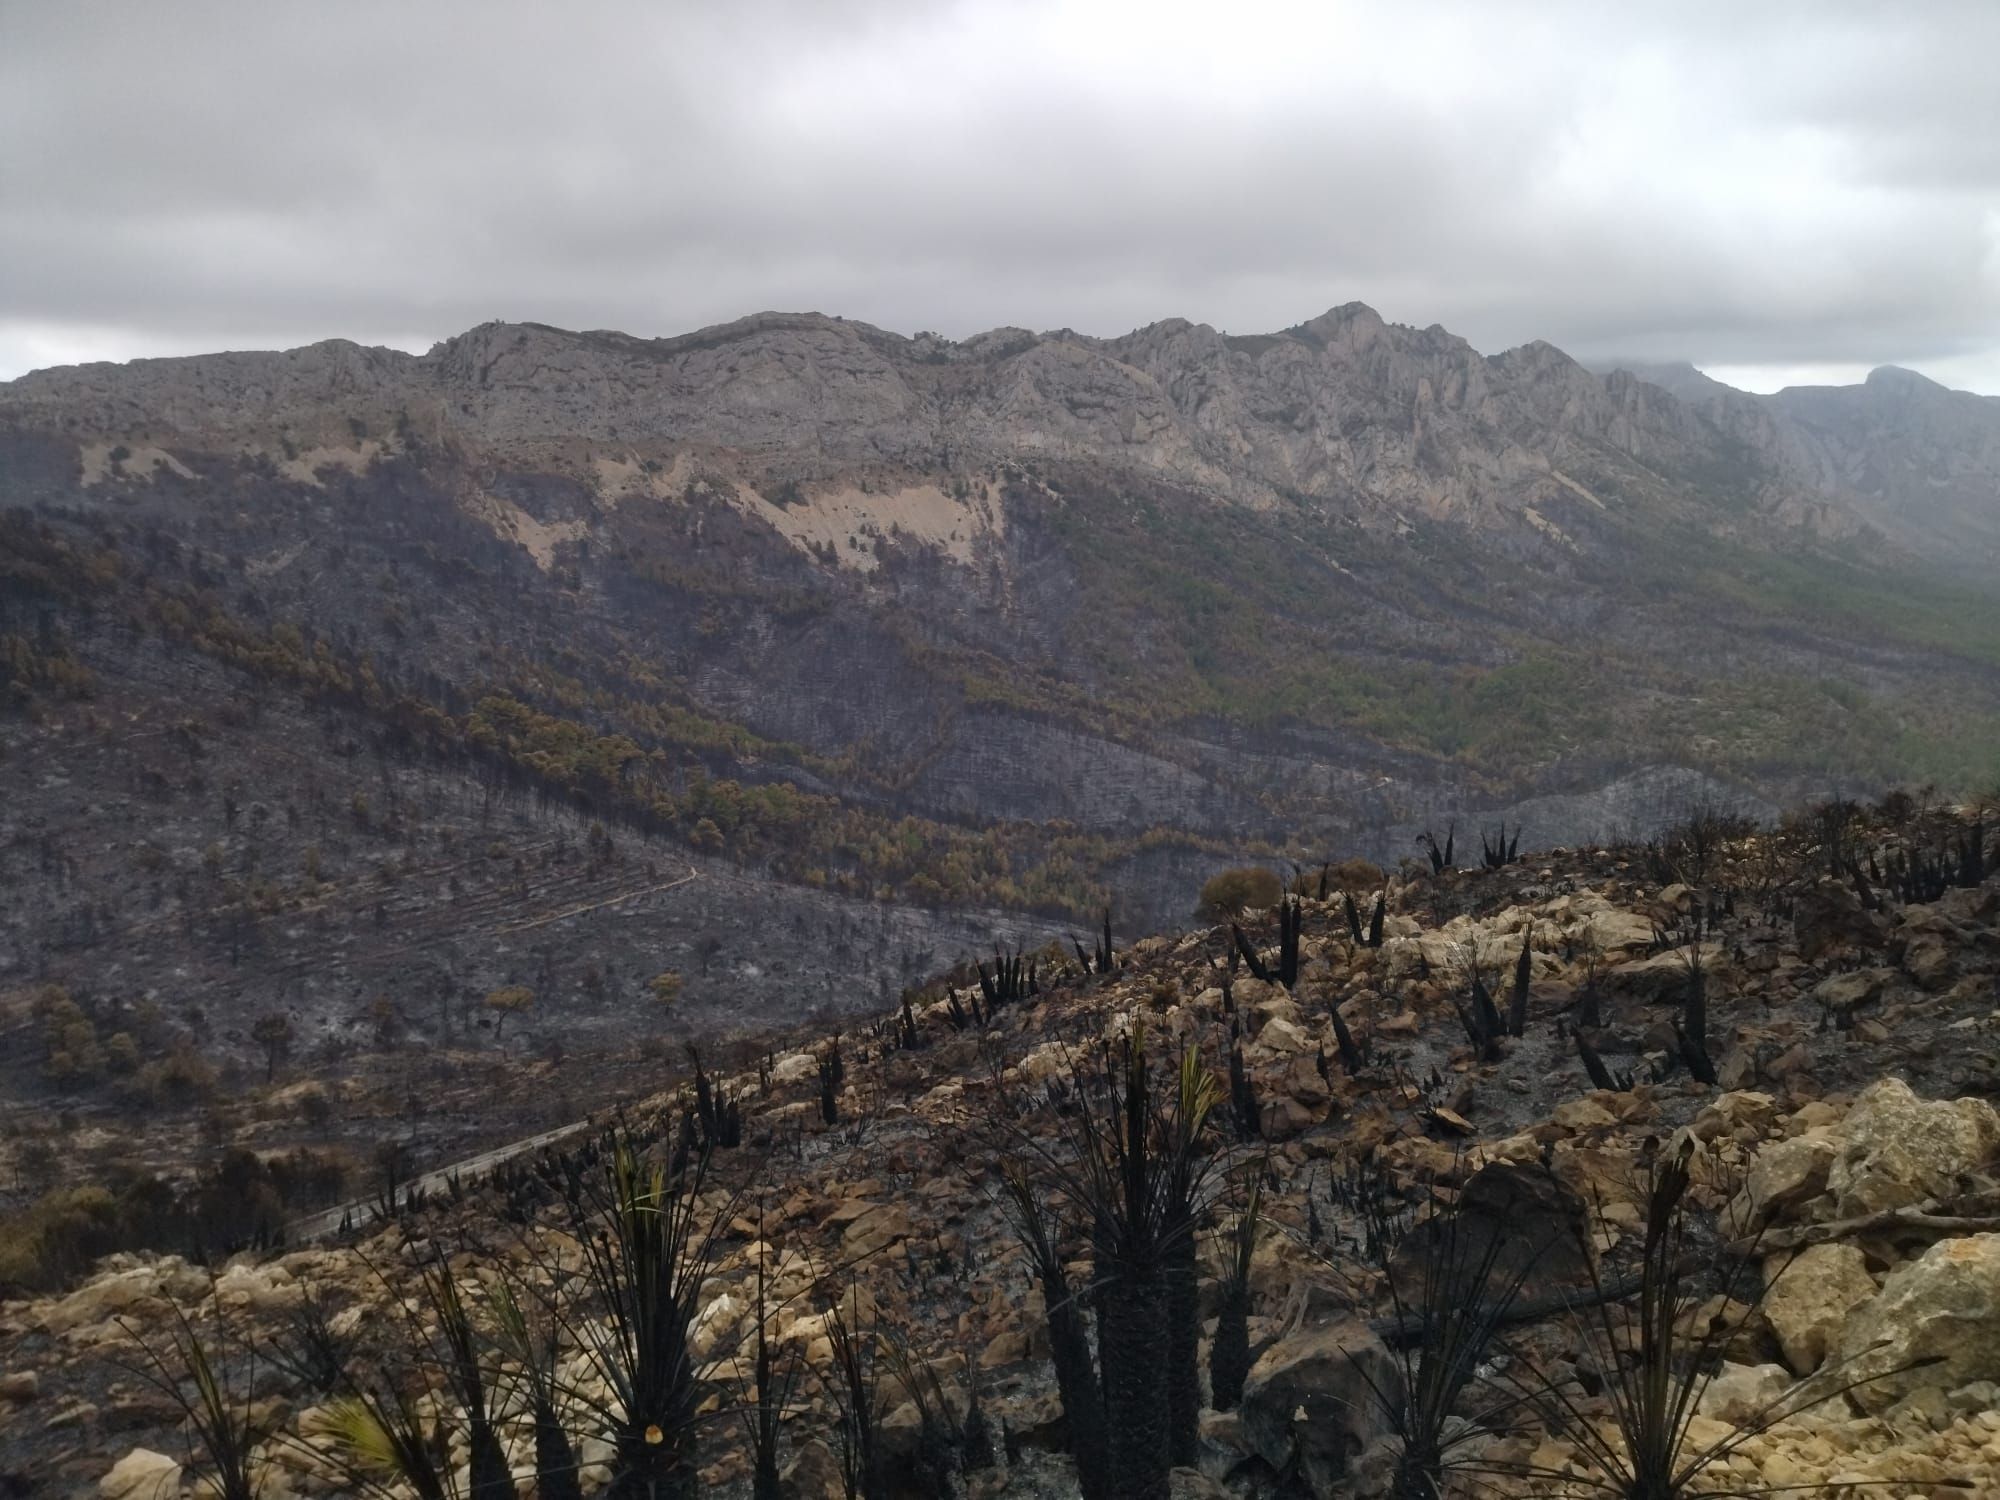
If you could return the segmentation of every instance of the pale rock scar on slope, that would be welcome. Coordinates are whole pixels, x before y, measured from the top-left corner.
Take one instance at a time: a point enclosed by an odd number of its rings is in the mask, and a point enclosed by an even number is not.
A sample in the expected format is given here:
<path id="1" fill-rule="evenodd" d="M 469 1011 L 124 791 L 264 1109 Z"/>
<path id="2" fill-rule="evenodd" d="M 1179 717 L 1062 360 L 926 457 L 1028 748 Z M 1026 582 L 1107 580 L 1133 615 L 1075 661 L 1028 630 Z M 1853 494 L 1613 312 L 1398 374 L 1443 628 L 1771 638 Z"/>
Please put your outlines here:
<path id="1" fill-rule="evenodd" d="M 871 542 L 878 536 L 913 540 L 939 549 L 960 563 L 971 563 L 975 538 L 982 533 L 1002 534 L 1005 527 L 1003 509 L 996 501 L 971 496 L 959 501 L 935 484 L 918 483 L 883 492 L 844 487 L 805 492 L 803 499 L 781 507 L 748 487 L 739 487 L 738 506 L 766 521 L 798 549 L 810 553 L 817 547 L 831 547 L 841 566 L 870 572 L 879 564 Z"/>
<path id="2" fill-rule="evenodd" d="M 194 473 L 170 453 L 160 447 L 120 444 L 115 439 L 83 444 L 80 449 L 83 485 L 90 488 L 120 478 L 150 478 L 155 471 L 165 468 L 186 479 L 195 478 Z M 114 470 L 111 453 L 120 446 L 128 449 Z"/>
<path id="3" fill-rule="evenodd" d="M 971 494 L 960 500 L 932 481 L 907 483 L 891 488 L 865 490 L 850 482 L 801 488 L 799 498 L 781 505 L 739 478 L 719 488 L 740 510 L 765 522 L 799 551 L 820 557 L 828 547 L 840 566 L 867 572 L 879 566 L 872 541 L 884 536 L 935 547 L 962 564 L 972 562 L 975 542 L 981 534 L 1003 535 L 1006 527 L 1004 508 L 997 499 Z M 601 496 L 614 507 L 640 494 L 667 499 L 684 493 L 688 484 L 702 482 L 684 454 L 668 465 L 648 471 L 638 460 L 597 457 L 591 460 Z"/>
<path id="4" fill-rule="evenodd" d="M 92 487 L 119 479 L 150 479 L 159 469 L 167 469 L 184 479 L 195 479 L 197 474 L 173 454 L 157 446 L 109 439 L 82 444 L 79 450 L 83 485 Z M 299 483 L 322 489 L 321 469 L 341 468 L 357 476 L 365 475 L 376 460 L 394 452 L 391 445 L 369 437 L 351 445 L 310 447 L 285 457 L 283 448 L 255 445 L 239 450 L 247 454 L 261 454 L 275 461 L 280 475 Z M 114 467 L 112 454 L 122 447 L 125 451 Z"/>
<path id="5" fill-rule="evenodd" d="M 390 445 L 368 437 L 351 446 L 318 446 L 300 451 L 295 456 L 278 463 L 279 472 L 286 477 L 317 488 L 324 486 L 318 472 L 323 468 L 338 467 L 358 476 L 366 474 L 376 459 L 392 452 Z"/>
<path id="6" fill-rule="evenodd" d="M 468 515 L 486 525 L 500 539 L 514 542 L 526 550 L 539 568 L 546 573 L 553 567 L 556 549 L 562 544 L 579 540 L 588 535 L 591 524 L 583 518 L 546 523 L 531 515 L 515 503 L 471 485 L 461 496 L 460 506 Z"/>

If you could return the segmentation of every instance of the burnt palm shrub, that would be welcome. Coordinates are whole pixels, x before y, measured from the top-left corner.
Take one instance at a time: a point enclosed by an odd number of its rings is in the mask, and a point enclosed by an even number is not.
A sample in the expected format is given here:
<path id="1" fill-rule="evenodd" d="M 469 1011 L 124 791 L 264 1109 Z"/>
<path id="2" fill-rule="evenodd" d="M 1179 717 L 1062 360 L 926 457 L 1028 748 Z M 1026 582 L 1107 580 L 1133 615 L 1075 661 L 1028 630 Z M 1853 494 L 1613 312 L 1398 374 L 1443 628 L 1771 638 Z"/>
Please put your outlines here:
<path id="1" fill-rule="evenodd" d="M 1936 902 L 1953 888 L 1974 888 L 1983 883 L 2000 858 L 2000 846 L 1989 852 L 1986 841 L 1986 826 L 1983 814 L 1975 814 L 1970 821 L 1939 834 L 1934 852 L 1918 848 L 1913 843 L 1887 852 L 1878 866 L 1871 855 L 1870 871 L 1878 885 L 1885 885 L 1898 900 L 1906 904 Z"/>
<path id="2" fill-rule="evenodd" d="M 1377 893 L 1368 923 L 1364 929 L 1359 910 L 1350 892 L 1342 891 L 1344 912 L 1352 941 L 1357 947 L 1378 948 L 1382 946 L 1386 906 L 1386 889 Z"/>
<path id="3" fill-rule="evenodd" d="M 1483 870 L 1494 871 L 1518 862 L 1518 845 L 1522 830 L 1517 826 L 1511 839 L 1503 822 L 1495 835 L 1490 837 L 1483 829 L 1481 834 L 1482 850 L 1481 862 Z"/>
<path id="4" fill-rule="evenodd" d="M 1292 896 L 1282 901 L 1278 912 L 1280 944 L 1278 981 L 1288 989 L 1294 989 L 1298 983 L 1303 905 L 1298 897 Z"/>
<path id="5" fill-rule="evenodd" d="M 1111 1494 L 1108 1435 L 1103 1393 L 1078 1292 L 1072 1287 L 1061 1251 L 1062 1224 L 1040 1188 L 1016 1160 L 1003 1164 L 1004 1208 L 1017 1240 L 1026 1252 L 1042 1293 L 1053 1367 L 1064 1416 L 1068 1448 L 1076 1467 L 1082 1500 L 1109 1500 Z"/>
<path id="6" fill-rule="evenodd" d="M 1112 941 L 1111 909 L 1106 907 L 1103 914 L 1101 935 L 1093 951 L 1086 952 L 1079 939 L 1072 939 L 1083 974 L 1110 975 L 1116 969 L 1116 956 Z"/>
<path id="7" fill-rule="evenodd" d="M 1377 1379 L 1359 1359 L 1354 1368 L 1372 1392 L 1396 1448 L 1392 1500 L 1439 1500 L 1451 1473 L 1462 1468 L 1464 1449 L 1495 1432 L 1525 1402 L 1517 1393 L 1497 1392 L 1479 1379 L 1480 1369 L 1508 1320 L 1534 1256 L 1510 1256 L 1504 1235 L 1463 1209 L 1461 1197 L 1447 1203 L 1434 1196 L 1431 1217 L 1388 1233 L 1381 1224 L 1369 1237 L 1392 1304 L 1388 1342 L 1398 1379 Z"/>
<path id="8" fill-rule="evenodd" d="M 566 1331 L 581 1348 L 610 1395 L 604 1419 L 613 1454 L 612 1500 L 690 1500 L 697 1494 L 696 1443 L 704 1362 L 693 1353 L 691 1335 L 703 1285 L 716 1265 L 722 1235 L 735 1213 L 739 1195 L 732 1195 L 711 1215 L 702 1209 L 713 1154 L 705 1144 L 676 1170 L 644 1160 L 628 1138 L 621 1136 L 612 1143 L 606 1171 L 568 1201 L 571 1228 L 582 1248 L 582 1277 L 601 1318 L 568 1317 Z"/>
<path id="9" fill-rule="evenodd" d="M 994 955 L 994 973 L 989 977 L 983 963 L 977 963 L 975 967 L 988 1018 L 1006 1006 L 1040 993 L 1037 966 L 1029 964 L 1023 955 L 1017 953 L 1010 957 L 997 948 Z"/>
<path id="10" fill-rule="evenodd" d="M 1473 1050 L 1482 1061 L 1497 1061 L 1502 1056 L 1501 1039 L 1507 1032 L 1486 982 L 1475 949 L 1467 954 L 1465 961 L 1469 992 L 1463 1000 L 1454 994 L 1452 1000 Z"/>
<path id="11" fill-rule="evenodd" d="M 356 1349 L 353 1337 L 335 1332 L 325 1299 L 315 1289 L 309 1288 L 286 1317 L 284 1330 L 268 1345 L 268 1357 L 273 1366 L 305 1388 L 321 1396 L 331 1395 L 341 1387 Z"/>
<path id="12" fill-rule="evenodd" d="M 564 1418 L 565 1390 L 558 1371 L 562 1347 L 557 1319 L 528 1311 L 511 1286 L 503 1285 L 494 1295 L 492 1306 L 499 1347 L 519 1366 L 519 1384 L 532 1428 L 538 1500 L 580 1500 L 582 1493 L 574 1444 Z"/>
<path id="13" fill-rule="evenodd" d="M 1586 932 L 1581 954 L 1584 965 L 1584 978 L 1578 989 L 1577 1004 L 1577 1023 L 1580 1028 L 1598 1029 L 1603 1025 L 1601 983 L 1600 976 L 1601 960 L 1594 937 Z"/>
<path id="14" fill-rule="evenodd" d="M 425 1299 L 435 1317 L 441 1346 L 437 1351 L 447 1391 L 462 1415 L 469 1453 L 468 1500 L 513 1500 L 514 1490 L 508 1462 L 496 1429 L 484 1338 L 474 1325 L 442 1249 L 434 1251 L 433 1260 L 419 1265 L 418 1272 Z"/>
<path id="15" fill-rule="evenodd" d="M 1232 922 L 1229 927 L 1233 946 L 1231 957 L 1232 966 L 1239 958 L 1244 967 L 1248 968 L 1253 978 L 1269 983 L 1275 977 L 1272 971 L 1246 936 L 1239 924 Z"/>
<path id="16" fill-rule="evenodd" d="M 830 1127 L 840 1124 L 839 1095 L 844 1069 L 837 1036 L 827 1050 L 816 1058 L 819 1108 L 823 1122 Z"/>
<path id="17" fill-rule="evenodd" d="M 773 1311 L 770 1300 L 768 1253 L 764 1248 L 761 1220 L 752 1313 L 756 1322 L 752 1334 L 749 1386 L 740 1410 L 752 1459 L 752 1500 L 781 1500 L 783 1492 L 779 1468 L 781 1432 L 801 1370 L 796 1345 L 788 1343 L 774 1347 L 768 1333 Z"/>
<path id="18" fill-rule="evenodd" d="M 1859 804 L 1837 795 L 1808 809 L 1804 819 L 1809 838 L 1827 874 L 1837 877 L 1846 872 L 1852 863 L 1855 848 L 1866 816 Z"/>
<path id="19" fill-rule="evenodd" d="M 1239 1406 L 1251 1364 L 1248 1331 L 1251 1272 L 1261 1215 L 1264 1172 L 1261 1162 L 1250 1183 L 1236 1218 L 1224 1239 L 1225 1263 L 1220 1288 L 1216 1330 L 1210 1349 L 1210 1385 L 1214 1410 L 1229 1411 Z"/>
<path id="20" fill-rule="evenodd" d="M 1359 1072 L 1366 1064 L 1366 1060 L 1340 1010 L 1339 1003 L 1336 999 L 1329 1005 L 1329 1015 L 1338 1053 L 1345 1071 L 1351 1076 Z"/>
<path id="21" fill-rule="evenodd" d="M 1163 1218 L 1169 1341 L 1168 1376 L 1170 1455 L 1175 1466 L 1192 1466 L 1198 1461 L 1201 1388 L 1198 1364 L 1201 1325 L 1197 1233 L 1206 1206 L 1203 1189 L 1208 1175 L 1207 1126 L 1220 1090 L 1192 1047 L 1183 1053 L 1174 1106 L 1166 1124 L 1165 1208 Z M 1294 930 L 1293 965 L 1296 969 L 1296 926 Z"/>
<path id="22" fill-rule="evenodd" d="M 1279 932 L 1279 952 L 1275 965 L 1268 963 L 1251 943 L 1237 922 L 1229 923 L 1234 953 L 1258 980 L 1282 984 L 1289 989 L 1297 986 L 1299 972 L 1303 906 L 1297 895 L 1281 896 L 1277 909 Z"/>
<path id="23" fill-rule="evenodd" d="M 717 1149 L 735 1149 L 741 1145 L 742 1112 L 740 1100 L 732 1098 L 720 1080 L 712 1078 L 705 1070 L 698 1050 L 691 1042 L 687 1048 L 693 1073 L 694 1095 L 694 1111 L 704 1142 Z"/>
<path id="24" fill-rule="evenodd" d="M 177 1305 L 165 1348 L 148 1341 L 121 1319 L 118 1324 L 141 1353 L 124 1367 L 161 1393 L 182 1416 L 187 1442 L 188 1467 L 198 1475 L 212 1500 L 255 1500 L 263 1480 L 255 1452 L 260 1435 L 255 1419 L 255 1352 L 243 1349 L 249 1372 L 240 1387 L 229 1374 L 230 1340 L 218 1300 L 215 1310 L 215 1338 L 210 1342 Z"/>
<path id="25" fill-rule="evenodd" d="M 1989 855 L 1985 841 L 1985 824 L 1983 816 L 1976 816 L 1968 827 L 1961 829 L 1957 837 L 1957 867 L 1955 885 L 1965 888 L 1977 887 L 1985 881 L 1993 860 Z"/>
<path id="26" fill-rule="evenodd" d="M 1232 1017 L 1230 1046 L 1227 1060 L 1229 1100 L 1238 1135 L 1245 1140 L 1261 1139 L 1262 1134 L 1262 1115 L 1255 1088 L 1248 1075 L 1242 1052 L 1240 1022 Z"/>
<path id="27" fill-rule="evenodd" d="M 970 1468 L 991 1466 L 991 1455 L 978 1402 L 975 1366 L 967 1365 L 968 1396 L 966 1420 L 962 1423 L 956 1418 L 937 1370 L 914 1354 L 908 1337 L 882 1337 L 879 1346 L 894 1379 L 917 1413 L 918 1429 L 915 1450 L 894 1476 L 898 1489 L 913 1486 L 920 1493 L 949 1500 L 959 1492 L 958 1477 Z"/>
<path id="28" fill-rule="evenodd" d="M 1726 1257 L 1717 1287 L 1699 1282 L 1695 1271 L 1717 1262 L 1687 1204 L 1695 1144 L 1686 1140 L 1678 1151 L 1652 1165 L 1645 1187 L 1644 1237 L 1636 1286 L 1606 1286 L 1591 1256 L 1581 1256 L 1591 1278 L 1590 1290 L 1574 1300 L 1569 1314 L 1577 1344 L 1587 1351 L 1576 1375 L 1564 1379 L 1544 1374 L 1526 1359 L 1509 1360 L 1500 1385 L 1537 1407 L 1547 1428 L 1568 1440 L 1583 1458 L 1586 1474 L 1545 1472 L 1530 1465 L 1496 1466 L 1494 1472 L 1539 1480 L 1566 1496 L 1582 1489 L 1613 1500 L 1684 1500 L 1697 1494 L 1718 1493 L 1713 1484 L 1735 1451 L 1781 1421 L 1865 1384 L 1939 1363 L 1945 1356 L 1924 1358 L 1856 1380 L 1842 1380 L 1836 1364 L 1738 1419 L 1728 1434 L 1711 1442 L 1698 1441 L 1691 1430 L 1704 1392 L 1724 1363 L 1724 1354 L 1789 1265 L 1760 1274 L 1756 1254 Z M 1743 1310 L 1732 1317 L 1697 1317 L 1712 1291 Z M 1591 1390 L 1598 1391 L 1612 1418 L 1607 1429 L 1594 1418 Z M 1761 1488 L 1719 1490 L 1719 1494 L 1774 1494 Z"/>
<path id="29" fill-rule="evenodd" d="M 1695 1080 L 1713 1087 L 1719 1078 L 1708 1044 L 1707 973 L 1703 945 L 1697 940 L 1689 943 L 1685 952 L 1685 963 L 1687 974 L 1682 1013 L 1676 1024 L 1676 1036 L 1682 1058 Z"/>
<path id="30" fill-rule="evenodd" d="M 1115 1500 L 1165 1500 L 1174 1449 L 1175 1390 L 1185 1378 L 1175 1360 L 1192 1363 L 1193 1342 L 1173 1334 L 1170 1310 L 1176 1303 L 1170 1267 L 1178 1238 L 1191 1234 L 1206 1196 L 1205 1125 L 1220 1091 L 1191 1046 L 1162 1091 L 1146 1053 L 1143 1027 L 1135 1024 L 1121 1045 L 1106 1049 L 1099 1067 L 1076 1066 L 1071 1079 L 1076 1106 L 1064 1113 L 1051 1089 L 1061 1128 L 1059 1148 L 1023 1140 L 1037 1154 L 1085 1228 L 1092 1250 L 1099 1361 L 1107 1421 L 1111 1493 Z"/>
<path id="31" fill-rule="evenodd" d="M 1524 932 L 1523 943 L 1516 963 L 1507 1024 L 1508 1035 L 1518 1038 L 1525 1034 L 1528 1012 L 1528 1002 L 1532 979 L 1532 955 L 1533 925 L 1531 922 Z"/>
<path id="32" fill-rule="evenodd" d="M 1634 1078 L 1630 1072 L 1615 1073 L 1607 1066 L 1582 1027 L 1578 1027 L 1574 1034 L 1580 1059 L 1594 1088 L 1607 1091 L 1628 1092 L 1634 1087 Z"/>
<path id="33" fill-rule="evenodd" d="M 876 1385 L 876 1339 L 872 1327 L 866 1327 L 858 1292 L 850 1285 L 844 1310 L 838 1299 L 827 1306 L 825 1326 L 834 1363 L 829 1383 L 837 1411 L 836 1441 L 845 1500 L 886 1500 L 887 1488 L 881 1449 L 875 1425 Z"/>
<path id="34" fill-rule="evenodd" d="M 1441 849 L 1433 833 L 1428 831 L 1418 836 L 1416 842 L 1426 850 L 1434 876 L 1454 867 L 1455 837 L 1455 824 L 1449 826 L 1445 843 Z"/>

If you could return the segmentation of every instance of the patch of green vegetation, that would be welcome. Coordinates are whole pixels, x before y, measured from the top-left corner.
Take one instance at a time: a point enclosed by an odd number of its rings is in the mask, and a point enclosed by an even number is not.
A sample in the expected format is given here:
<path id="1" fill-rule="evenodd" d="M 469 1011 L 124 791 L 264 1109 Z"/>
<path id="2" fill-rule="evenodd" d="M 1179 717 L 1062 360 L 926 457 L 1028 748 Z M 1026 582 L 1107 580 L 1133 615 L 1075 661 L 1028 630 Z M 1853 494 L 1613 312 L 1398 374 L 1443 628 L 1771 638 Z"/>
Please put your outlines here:
<path id="1" fill-rule="evenodd" d="M 1872 567 L 1852 557 L 1806 551 L 1795 555 L 1739 551 L 1720 558 L 1701 572 L 1700 585 L 1763 620 L 1796 628 L 1802 624 L 1857 638 L 1880 638 L 1949 655 L 1986 667 L 2000 667 L 2000 597 L 1952 580 Z"/>

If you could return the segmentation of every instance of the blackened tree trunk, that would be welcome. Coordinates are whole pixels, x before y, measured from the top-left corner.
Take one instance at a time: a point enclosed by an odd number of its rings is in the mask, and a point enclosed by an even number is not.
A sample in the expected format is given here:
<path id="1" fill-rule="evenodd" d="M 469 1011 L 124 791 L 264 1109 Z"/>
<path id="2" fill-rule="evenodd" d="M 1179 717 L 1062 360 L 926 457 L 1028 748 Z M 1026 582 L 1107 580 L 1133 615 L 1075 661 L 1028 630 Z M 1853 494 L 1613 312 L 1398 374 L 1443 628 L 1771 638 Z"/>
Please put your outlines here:
<path id="1" fill-rule="evenodd" d="M 534 1432 L 537 1494 L 540 1500 L 581 1500 L 582 1493 L 574 1449 L 554 1408 L 537 1400 L 534 1413 Z"/>
<path id="2" fill-rule="evenodd" d="M 1168 1327 L 1168 1354 L 1166 1376 L 1169 1410 L 1169 1454 L 1174 1466 L 1195 1466 L 1199 1456 L 1199 1415 L 1201 1404 L 1198 1345 L 1200 1328 L 1199 1283 L 1193 1224 L 1184 1222 L 1174 1226 L 1165 1252 L 1166 1312 Z"/>
<path id="3" fill-rule="evenodd" d="M 469 1485 L 471 1500 L 513 1500 L 514 1486 L 505 1452 L 490 1422 L 476 1416 L 472 1421 L 469 1439 Z"/>
<path id="4" fill-rule="evenodd" d="M 1108 1436 L 1103 1391 L 1092 1357 L 1088 1334 L 1082 1312 L 1059 1263 L 1043 1268 L 1043 1289 L 1051 1346 L 1051 1356 L 1063 1408 L 1070 1450 L 1076 1466 L 1082 1500 L 1111 1500 Z"/>
<path id="5" fill-rule="evenodd" d="M 698 1500 L 700 1483 L 692 1430 L 660 1434 L 656 1428 L 643 1433 L 619 1432 L 615 1442 L 615 1471 L 608 1493 L 612 1500 Z M 647 1439 L 657 1433 L 658 1441 Z"/>
<path id="6" fill-rule="evenodd" d="M 1132 1258 L 1105 1265 L 1106 1279 L 1099 1292 L 1099 1346 L 1105 1389 L 1114 1500 L 1168 1500 L 1170 1479 L 1168 1382 L 1162 1377 L 1168 1362 L 1167 1297 L 1163 1268 L 1157 1258 Z"/>
<path id="7" fill-rule="evenodd" d="M 1248 1289 L 1225 1278 L 1210 1359 L 1210 1378 L 1213 1407 L 1218 1411 L 1233 1411 L 1240 1403 L 1250 1365 L 1247 1323 L 1249 1308 Z"/>

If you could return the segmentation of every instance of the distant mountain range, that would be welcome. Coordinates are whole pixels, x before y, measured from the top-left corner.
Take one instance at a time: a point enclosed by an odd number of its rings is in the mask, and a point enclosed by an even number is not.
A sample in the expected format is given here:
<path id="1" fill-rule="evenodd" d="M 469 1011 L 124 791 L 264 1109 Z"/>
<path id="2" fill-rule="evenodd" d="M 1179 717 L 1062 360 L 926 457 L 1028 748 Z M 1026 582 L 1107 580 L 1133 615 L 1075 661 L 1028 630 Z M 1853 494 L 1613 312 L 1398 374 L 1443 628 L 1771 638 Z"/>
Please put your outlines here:
<path id="1" fill-rule="evenodd" d="M 478 842 L 497 787 L 656 850 L 736 873 L 816 912 L 913 912 L 899 945 L 965 941 L 923 914 L 998 910 L 1078 923 L 1108 900 L 1139 923 L 1179 918 L 1205 872 L 1241 858 L 1401 857 L 1426 825 L 1525 822 L 1525 848 L 1653 824 L 1703 797 L 1758 807 L 1910 779 L 1970 788 L 2000 777 L 2000 403 L 1885 369 L 1857 387 L 1745 395 L 1677 366 L 1595 373 L 1545 343 L 1486 357 L 1444 329 L 1395 326 L 1355 303 L 1274 334 L 1240 337 L 1174 319 L 1111 340 L 1004 328 L 962 341 L 900 336 L 834 317 L 769 313 L 666 340 L 492 322 L 416 356 L 348 344 L 46 370 L 0 386 L 2 771 L 33 791 L 0 814 L 13 965 L 103 970 L 89 937 L 158 893 L 192 954 L 227 952 L 257 871 L 277 890 L 264 933 L 305 897 L 270 873 L 307 859 L 394 932 L 400 898 L 373 895 L 392 846 L 399 879 L 472 893 L 535 883 Z M 307 922 L 291 922 L 294 970 L 318 951 L 336 972 L 286 980 L 316 994 L 360 993 Z M 835 991 L 844 961 L 816 927 L 786 950 Z M 44 848 L 69 842 L 67 896 L 34 895 Z M 614 931 L 607 914 L 539 938 L 571 952 Z M 462 959 L 497 981 L 528 961 L 502 942 Z M 323 828 L 329 788 L 368 809 Z M 116 806 L 117 849 L 91 830 Z M 693 950 L 708 929 L 660 938 Z"/>
<path id="2" fill-rule="evenodd" d="M 1610 362 L 1603 371 L 1624 370 L 1673 394 L 1723 429 L 1740 434 L 1772 467 L 1810 491 L 1835 498 L 1894 542 L 1961 570 L 1991 569 L 2000 554 L 2000 398 L 1949 389 L 1915 372 L 1895 366 L 1878 367 L 1858 386 L 1793 386 L 1765 396 L 1743 392 L 1705 375 L 1690 364 Z"/>

